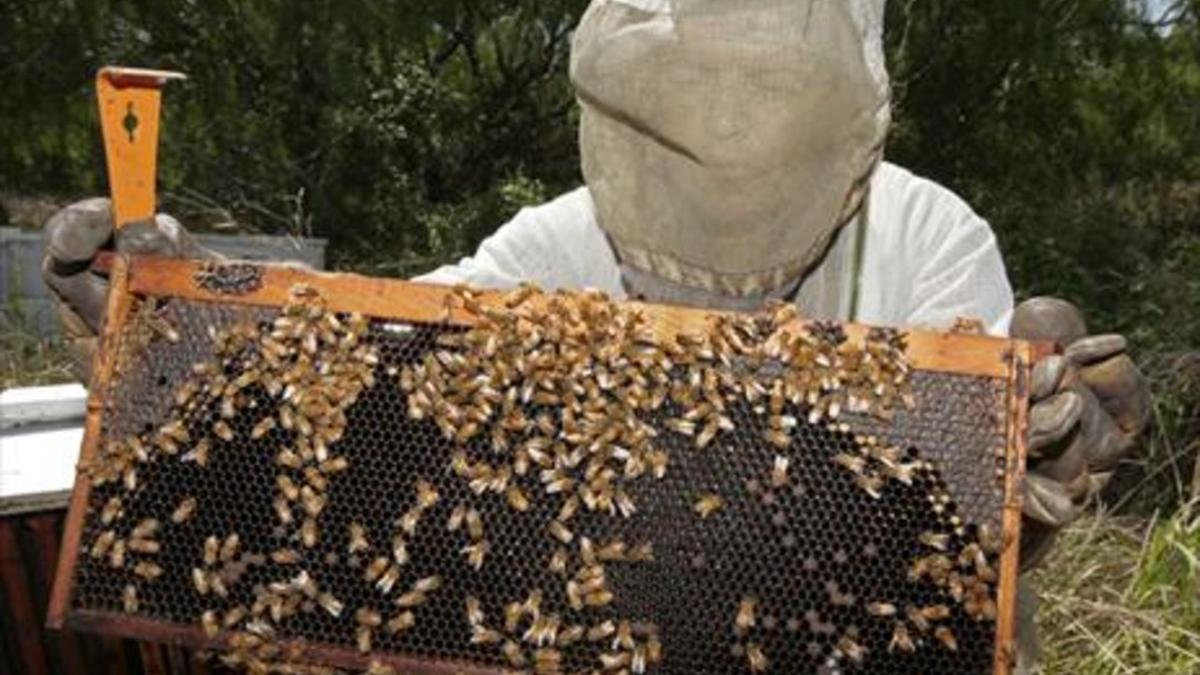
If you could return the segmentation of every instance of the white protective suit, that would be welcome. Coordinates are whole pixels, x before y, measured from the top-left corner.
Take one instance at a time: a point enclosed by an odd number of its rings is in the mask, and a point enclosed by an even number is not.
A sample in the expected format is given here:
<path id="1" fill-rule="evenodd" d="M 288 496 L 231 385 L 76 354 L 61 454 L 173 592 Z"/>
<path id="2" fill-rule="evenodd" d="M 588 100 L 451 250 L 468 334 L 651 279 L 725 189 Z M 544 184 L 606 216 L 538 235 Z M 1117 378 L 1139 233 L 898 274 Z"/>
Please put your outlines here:
<path id="1" fill-rule="evenodd" d="M 959 317 L 979 318 L 992 333 L 1006 332 L 1013 301 L 995 240 L 987 225 L 949 191 L 880 160 L 890 118 L 890 88 L 882 50 L 884 0 L 593 0 L 574 32 L 570 75 L 581 106 L 580 141 L 582 170 L 587 186 L 547 204 L 523 211 L 482 244 L 476 256 L 432 273 L 423 280 L 505 288 L 529 280 L 544 288 L 595 288 L 616 296 L 720 309 L 757 309 L 767 298 L 794 299 L 805 316 L 898 326 L 948 327 Z"/>
<path id="2" fill-rule="evenodd" d="M 806 316 L 902 327 L 950 328 L 958 317 L 979 318 L 990 334 L 1006 334 L 1013 307 L 1013 297 L 996 240 L 987 223 L 949 190 L 886 162 L 880 165 L 871 180 L 863 219 L 854 219 L 839 232 L 827 256 L 802 282 L 796 301 Z M 620 265 L 605 234 L 598 225 L 593 201 L 587 188 L 580 188 L 546 204 L 524 209 L 481 244 L 476 254 L 416 280 L 446 284 L 465 283 L 483 287 L 510 288 L 525 280 L 547 289 L 598 289 L 617 297 L 625 297 Z"/>

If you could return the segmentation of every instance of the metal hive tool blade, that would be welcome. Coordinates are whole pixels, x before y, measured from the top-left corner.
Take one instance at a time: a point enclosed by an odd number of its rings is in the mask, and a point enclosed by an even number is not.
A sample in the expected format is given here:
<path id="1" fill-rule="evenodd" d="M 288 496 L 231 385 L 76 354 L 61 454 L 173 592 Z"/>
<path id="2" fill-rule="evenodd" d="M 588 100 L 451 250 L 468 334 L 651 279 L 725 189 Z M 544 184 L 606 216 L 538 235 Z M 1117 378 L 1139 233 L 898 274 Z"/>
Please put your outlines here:
<path id="1" fill-rule="evenodd" d="M 110 309 L 49 622 L 58 625 L 229 651 L 236 660 L 405 672 L 627 672 L 1008 673 L 1012 638 L 1028 367 L 1038 345 L 967 335 L 916 333 L 727 316 L 569 295 L 480 295 L 432 286 L 248 264 L 208 264 L 138 258 L 115 263 Z M 725 325 L 734 343 L 787 331 L 799 360 L 822 351 L 865 372 L 892 357 L 904 362 L 887 406 L 857 411 L 829 380 L 799 406 L 770 391 L 782 372 L 824 372 L 820 362 L 782 367 L 759 346 L 725 359 L 677 336 L 707 335 Z M 521 372 L 549 372 L 520 359 L 547 352 L 593 365 L 562 369 L 553 387 Z M 589 330 L 558 332 L 545 311 L 568 313 Z M 602 345 L 623 330 L 631 338 L 606 353 Z M 577 344 L 596 344 L 595 354 L 580 357 Z M 515 392 L 488 391 L 503 379 Z M 530 302 L 526 319 L 511 317 Z"/>

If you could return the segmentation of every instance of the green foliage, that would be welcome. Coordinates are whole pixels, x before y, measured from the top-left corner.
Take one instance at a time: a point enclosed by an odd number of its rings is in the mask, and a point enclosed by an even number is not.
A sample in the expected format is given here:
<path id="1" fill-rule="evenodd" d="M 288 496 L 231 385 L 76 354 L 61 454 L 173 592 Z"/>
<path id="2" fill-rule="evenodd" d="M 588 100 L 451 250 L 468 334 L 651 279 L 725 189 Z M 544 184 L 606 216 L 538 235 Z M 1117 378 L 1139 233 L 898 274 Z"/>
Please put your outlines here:
<path id="1" fill-rule="evenodd" d="M 181 69 L 190 80 L 170 87 L 164 112 L 160 173 L 163 207 L 196 228 L 235 220 L 245 229 L 327 236 L 335 263 L 344 266 L 378 265 L 377 271 L 409 275 L 453 256 L 465 254 L 528 198 L 562 191 L 579 183 L 570 88 L 565 76 L 569 32 L 586 3 L 582 0 L 457 0 L 434 3 L 313 0 L 301 3 L 269 0 L 212 3 L 0 0 L 0 80 L 8 94 L 0 104 L 0 186 L 16 194 L 51 194 L 66 199 L 105 192 L 103 161 L 91 90 L 95 69 L 108 63 Z"/>
<path id="2" fill-rule="evenodd" d="M 899 114 L 889 151 L 891 158 L 956 190 L 991 222 L 1001 240 L 1013 281 L 1020 295 L 1053 294 L 1073 300 L 1084 308 L 1094 330 L 1126 332 L 1143 352 L 1189 349 L 1200 343 L 1200 288 L 1195 265 L 1200 226 L 1200 118 L 1194 112 L 1200 96 L 1200 36 L 1196 22 L 1198 3 L 1176 3 L 1171 26 L 1151 25 L 1128 3 L 1117 0 L 1020 0 L 1004 3 L 936 1 L 890 3 L 889 51 Z"/>
<path id="3" fill-rule="evenodd" d="M 1044 633 L 1045 672 L 1085 675 L 1109 675 L 1113 673 L 1144 673 L 1148 675 L 1189 675 L 1200 671 L 1200 603 L 1196 602 L 1200 584 L 1200 519 L 1194 504 L 1167 518 L 1155 519 L 1147 523 L 1104 515 L 1089 516 L 1066 531 L 1054 553 L 1034 577 L 1043 601 L 1038 621 Z"/>

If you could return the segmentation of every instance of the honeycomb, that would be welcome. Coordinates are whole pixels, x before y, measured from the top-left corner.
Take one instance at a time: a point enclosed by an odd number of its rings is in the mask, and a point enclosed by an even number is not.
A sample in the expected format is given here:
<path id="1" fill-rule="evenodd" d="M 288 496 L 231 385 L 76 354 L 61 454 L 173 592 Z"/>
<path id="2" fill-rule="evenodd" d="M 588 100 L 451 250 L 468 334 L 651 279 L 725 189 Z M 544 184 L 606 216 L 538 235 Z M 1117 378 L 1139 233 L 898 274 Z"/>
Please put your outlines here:
<path id="1" fill-rule="evenodd" d="M 549 296 L 526 288 L 489 307 L 464 288 L 449 297 L 477 318 L 473 328 L 336 312 L 318 292 L 301 287 L 284 308 L 142 296 L 113 344 L 115 371 L 104 395 L 101 436 L 93 460 L 81 468 L 91 482 L 70 599 L 72 609 L 192 626 L 233 665 L 254 672 L 329 672 L 290 645 L 324 645 L 352 655 L 369 672 L 392 672 L 390 656 L 461 667 L 539 672 L 983 674 L 995 669 L 998 573 L 1009 389 L 1006 379 L 911 369 L 902 333 L 879 329 L 857 344 L 831 323 L 789 332 L 782 307 L 758 316 L 716 318 L 709 334 L 663 341 L 642 313 L 594 294 Z M 256 290 L 260 275 L 238 272 L 233 294 Z"/>

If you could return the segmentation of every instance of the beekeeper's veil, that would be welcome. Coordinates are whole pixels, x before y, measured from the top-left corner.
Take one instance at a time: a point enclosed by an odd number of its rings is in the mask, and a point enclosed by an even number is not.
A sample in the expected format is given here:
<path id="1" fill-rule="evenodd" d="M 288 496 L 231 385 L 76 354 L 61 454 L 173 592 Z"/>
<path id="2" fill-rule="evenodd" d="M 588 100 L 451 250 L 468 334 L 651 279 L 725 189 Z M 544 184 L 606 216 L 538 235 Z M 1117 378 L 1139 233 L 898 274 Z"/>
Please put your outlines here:
<path id="1" fill-rule="evenodd" d="M 583 175 L 595 201 L 599 223 L 615 247 L 628 284 L 663 284 L 685 291 L 675 297 L 722 297 L 734 300 L 760 299 L 794 287 L 823 253 L 833 233 L 857 212 L 870 176 L 880 157 L 890 117 L 889 88 L 881 47 L 883 0 L 593 0 L 575 33 L 570 71 L 582 108 L 581 143 Z"/>

